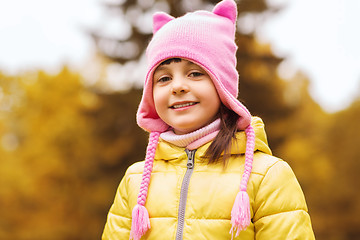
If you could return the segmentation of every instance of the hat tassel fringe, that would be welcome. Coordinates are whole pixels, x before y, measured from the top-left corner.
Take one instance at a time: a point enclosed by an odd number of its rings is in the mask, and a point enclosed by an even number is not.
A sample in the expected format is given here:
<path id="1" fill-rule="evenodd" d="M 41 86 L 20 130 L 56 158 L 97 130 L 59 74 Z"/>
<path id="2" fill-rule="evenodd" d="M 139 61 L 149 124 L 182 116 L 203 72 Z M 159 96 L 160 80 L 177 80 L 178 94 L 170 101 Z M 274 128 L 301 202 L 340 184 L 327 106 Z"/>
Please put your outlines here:
<path id="1" fill-rule="evenodd" d="M 134 208 L 132 214 L 132 225 L 130 235 L 130 239 L 137 240 L 139 240 L 143 234 L 144 235 L 150 228 L 150 224 L 149 215 L 147 209 L 143 206 L 139 204 L 137 204 Z"/>
<path id="2" fill-rule="evenodd" d="M 246 191 L 239 191 L 236 197 L 231 213 L 231 222 L 232 228 L 231 226 L 230 234 L 233 236 L 235 232 L 235 237 L 237 237 L 241 231 L 247 228 L 250 224 L 250 210 L 249 197 Z"/>

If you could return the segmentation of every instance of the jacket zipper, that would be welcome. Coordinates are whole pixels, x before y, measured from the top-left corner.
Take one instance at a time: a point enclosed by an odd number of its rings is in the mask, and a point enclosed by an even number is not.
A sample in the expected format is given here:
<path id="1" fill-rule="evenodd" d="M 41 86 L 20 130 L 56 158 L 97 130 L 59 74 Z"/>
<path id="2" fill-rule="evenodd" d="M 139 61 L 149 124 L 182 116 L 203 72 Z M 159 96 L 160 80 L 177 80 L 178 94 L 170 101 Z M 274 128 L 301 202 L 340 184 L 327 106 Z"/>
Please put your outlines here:
<path id="1" fill-rule="evenodd" d="M 190 150 L 186 149 L 185 151 L 188 157 L 187 165 L 187 169 L 183 179 L 181 188 L 179 204 L 178 217 L 178 223 L 177 227 L 176 240 L 182 240 L 183 238 L 184 220 L 185 216 L 185 212 L 187 197 L 189 184 L 191 176 L 193 172 L 194 164 L 194 158 L 196 150 Z"/>

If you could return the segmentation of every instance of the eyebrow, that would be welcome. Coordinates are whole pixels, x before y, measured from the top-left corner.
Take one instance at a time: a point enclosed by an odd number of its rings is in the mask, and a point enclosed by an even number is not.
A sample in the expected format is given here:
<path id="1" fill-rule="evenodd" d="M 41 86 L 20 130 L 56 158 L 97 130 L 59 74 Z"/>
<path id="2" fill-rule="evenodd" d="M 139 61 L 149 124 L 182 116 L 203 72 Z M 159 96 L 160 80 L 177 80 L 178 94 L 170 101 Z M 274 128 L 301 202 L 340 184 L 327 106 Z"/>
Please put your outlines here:
<path id="1" fill-rule="evenodd" d="M 155 74 L 157 71 L 166 69 L 168 67 L 165 65 L 159 65 L 154 71 Z"/>
<path id="2" fill-rule="evenodd" d="M 185 61 L 187 61 L 187 65 L 193 65 L 201 67 L 199 65 L 187 60 Z"/>

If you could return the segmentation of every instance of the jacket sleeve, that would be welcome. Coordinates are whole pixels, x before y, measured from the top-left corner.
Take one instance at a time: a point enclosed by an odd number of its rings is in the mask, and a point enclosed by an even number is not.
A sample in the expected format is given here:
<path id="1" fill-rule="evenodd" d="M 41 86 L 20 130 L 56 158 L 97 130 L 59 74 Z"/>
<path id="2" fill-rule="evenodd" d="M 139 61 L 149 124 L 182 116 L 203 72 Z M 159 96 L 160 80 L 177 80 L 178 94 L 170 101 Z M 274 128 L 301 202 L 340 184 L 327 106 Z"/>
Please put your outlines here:
<path id="1" fill-rule="evenodd" d="M 103 232 L 102 239 L 103 240 L 125 239 L 129 239 L 131 224 L 131 210 L 129 207 L 128 201 L 127 182 L 127 176 L 126 173 L 121 181 L 116 193 L 114 201 L 110 209 L 107 217 L 107 221 Z"/>
<path id="2" fill-rule="evenodd" d="M 315 239 L 304 196 L 300 186 L 291 168 L 286 162 L 279 160 L 270 167 L 263 178 L 255 198 L 254 201 L 254 215 L 253 220 L 255 228 L 256 239 L 260 240 L 277 239 L 288 239 L 286 240 L 297 239 L 306 240 Z"/>

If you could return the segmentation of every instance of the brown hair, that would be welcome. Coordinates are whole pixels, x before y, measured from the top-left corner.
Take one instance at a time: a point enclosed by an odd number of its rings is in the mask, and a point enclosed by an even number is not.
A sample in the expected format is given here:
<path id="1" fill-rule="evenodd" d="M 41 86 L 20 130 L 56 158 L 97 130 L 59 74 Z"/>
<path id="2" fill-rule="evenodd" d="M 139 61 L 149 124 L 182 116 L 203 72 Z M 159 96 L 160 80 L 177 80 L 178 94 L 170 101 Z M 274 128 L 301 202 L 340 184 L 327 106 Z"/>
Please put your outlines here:
<path id="1" fill-rule="evenodd" d="M 205 154 L 205 157 L 208 158 L 208 164 L 214 163 L 218 163 L 216 162 L 222 161 L 224 165 L 225 165 L 230 156 L 230 152 L 231 144 L 232 140 L 236 138 L 235 133 L 236 135 L 237 129 L 237 123 L 239 116 L 233 111 L 229 109 L 225 106 L 221 104 L 219 111 L 221 123 L 219 132 L 213 141 L 210 145 Z"/>

